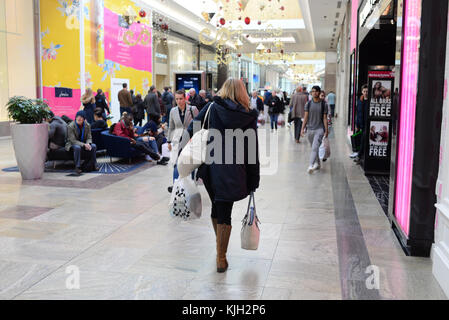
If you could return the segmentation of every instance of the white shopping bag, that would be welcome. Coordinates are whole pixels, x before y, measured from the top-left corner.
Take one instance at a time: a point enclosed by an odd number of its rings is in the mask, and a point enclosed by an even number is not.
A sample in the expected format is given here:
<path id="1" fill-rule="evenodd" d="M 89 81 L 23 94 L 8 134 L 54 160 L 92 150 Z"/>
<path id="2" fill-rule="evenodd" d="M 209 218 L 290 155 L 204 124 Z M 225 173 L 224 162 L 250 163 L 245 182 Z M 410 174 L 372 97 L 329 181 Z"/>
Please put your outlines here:
<path id="1" fill-rule="evenodd" d="M 202 206 L 201 195 L 198 188 L 193 180 L 189 177 L 180 178 L 175 180 L 172 191 L 169 203 L 169 212 L 174 218 L 178 218 L 182 220 L 190 220 L 197 219 L 201 217 L 202 210 Z"/>
<path id="2" fill-rule="evenodd" d="M 283 114 L 279 114 L 277 122 L 278 126 L 284 126 L 285 124 L 285 120 Z"/>
<path id="3" fill-rule="evenodd" d="M 320 160 L 325 160 L 329 158 L 331 153 L 330 148 L 329 138 L 323 138 L 322 142 L 319 149 L 319 156 Z"/>
<path id="4" fill-rule="evenodd" d="M 168 148 L 168 143 L 163 143 L 161 147 L 162 147 L 162 157 L 165 157 L 170 158 L 170 150 Z"/>

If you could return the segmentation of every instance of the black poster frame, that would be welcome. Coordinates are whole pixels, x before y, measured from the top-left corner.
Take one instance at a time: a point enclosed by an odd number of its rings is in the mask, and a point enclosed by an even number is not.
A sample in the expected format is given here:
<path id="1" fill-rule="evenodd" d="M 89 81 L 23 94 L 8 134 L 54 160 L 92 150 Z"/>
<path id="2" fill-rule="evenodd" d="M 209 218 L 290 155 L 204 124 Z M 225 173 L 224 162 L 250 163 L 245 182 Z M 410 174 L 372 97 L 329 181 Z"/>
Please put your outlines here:
<path id="1" fill-rule="evenodd" d="M 365 126 L 366 133 L 364 137 L 365 151 L 363 157 L 363 167 L 366 175 L 385 175 L 389 176 L 390 172 L 391 154 L 392 120 L 394 80 L 394 67 L 388 66 L 369 66 L 368 87 L 368 107 Z M 378 125 L 383 122 L 384 123 L 379 133 L 376 126 L 375 134 L 376 138 L 381 136 L 385 133 L 381 130 L 386 126 L 387 128 L 388 141 L 385 149 L 380 143 L 371 142 L 371 128 L 374 123 Z M 373 99 L 374 84 L 390 82 L 389 87 L 384 89 L 389 90 L 389 100 L 377 100 Z M 384 156 L 380 156 L 375 153 L 383 151 L 387 154 Z M 372 110 L 379 110 L 380 114 L 370 114 Z"/>

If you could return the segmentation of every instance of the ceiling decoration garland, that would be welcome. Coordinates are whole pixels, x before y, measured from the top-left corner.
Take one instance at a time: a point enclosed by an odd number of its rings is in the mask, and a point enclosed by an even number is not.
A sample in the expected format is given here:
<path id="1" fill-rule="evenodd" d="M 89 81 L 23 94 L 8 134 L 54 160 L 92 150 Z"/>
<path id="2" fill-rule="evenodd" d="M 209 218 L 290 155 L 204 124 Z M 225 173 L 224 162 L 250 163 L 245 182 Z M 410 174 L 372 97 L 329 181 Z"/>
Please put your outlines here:
<path id="1" fill-rule="evenodd" d="M 258 21 L 252 21 L 250 17 L 245 14 L 245 10 L 250 0 L 212 0 L 216 3 L 216 8 L 210 12 L 202 11 L 201 15 L 204 21 L 213 25 L 216 29 L 215 35 L 211 28 L 206 28 L 201 31 L 199 35 L 199 41 L 205 45 L 214 46 L 216 50 L 215 61 L 219 64 L 230 64 L 233 60 L 233 55 L 240 57 L 242 54 L 241 50 L 244 44 L 242 40 L 246 41 L 250 37 L 260 41 L 256 54 L 256 61 L 267 62 L 274 60 L 281 60 L 290 61 L 292 57 L 284 53 L 283 43 L 280 39 L 283 33 L 282 29 L 266 23 L 271 19 L 273 19 L 275 14 L 284 16 L 283 12 L 286 7 L 282 4 L 283 0 L 251 0 L 256 1 L 260 12 L 255 16 L 260 17 Z M 246 25 L 256 24 L 259 26 L 263 24 L 263 28 L 257 27 L 249 33 L 243 34 L 243 28 L 240 22 L 242 22 Z M 234 27 L 231 23 L 239 20 L 238 26 Z M 203 1 L 204 7 L 206 7 L 206 1 Z"/>

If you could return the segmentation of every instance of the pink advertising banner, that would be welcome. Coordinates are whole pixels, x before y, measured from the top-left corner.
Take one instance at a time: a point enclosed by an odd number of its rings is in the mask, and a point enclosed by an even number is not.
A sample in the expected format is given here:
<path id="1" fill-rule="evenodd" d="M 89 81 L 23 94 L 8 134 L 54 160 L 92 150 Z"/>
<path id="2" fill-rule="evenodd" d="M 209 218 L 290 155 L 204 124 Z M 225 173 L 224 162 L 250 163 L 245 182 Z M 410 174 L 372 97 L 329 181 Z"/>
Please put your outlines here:
<path id="1" fill-rule="evenodd" d="M 74 119 L 77 112 L 80 108 L 81 104 L 80 100 L 81 98 L 81 90 L 79 89 L 58 88 L 58 91 L 61 91 L 62 93 L 58 93 L 59 97 L 57 97 L 56 91 L 57 91 L 55 87 L 43 87 L 43 96 L 50 108 L 56 116 L 60 116 L 65 115 L 73 119 Z M 66 90 L 59 90 L 64 89 Z"/>
<path id="2" fill-rule="evenodd" d="M 137 70 L 152 72 L 152 32 L 151 28 L 143 24 L 135 23 L 129 26 L 122 17 L 106 8 L 104 10 L 104 52 L 106 60 L 110 60 L 124 66 L 133 68 Z"/>

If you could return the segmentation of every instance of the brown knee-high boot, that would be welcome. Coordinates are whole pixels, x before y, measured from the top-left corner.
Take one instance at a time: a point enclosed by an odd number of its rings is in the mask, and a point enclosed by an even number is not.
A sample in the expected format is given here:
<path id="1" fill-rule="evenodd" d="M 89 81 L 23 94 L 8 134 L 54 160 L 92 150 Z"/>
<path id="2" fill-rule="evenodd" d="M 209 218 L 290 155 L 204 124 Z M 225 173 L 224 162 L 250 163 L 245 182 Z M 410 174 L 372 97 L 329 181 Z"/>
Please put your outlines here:
<path id="1" fill-rule="evenodd" d="M 217 272 L 222 273 L 226 271 L 228 267 L 228 263 L 226 259 L 226 254 L 228 246 L 231 231 L 232 227 L 231 225 L 221 224 L 217 224 L 217 235 L 216 239 L 217 249 Z"/>

